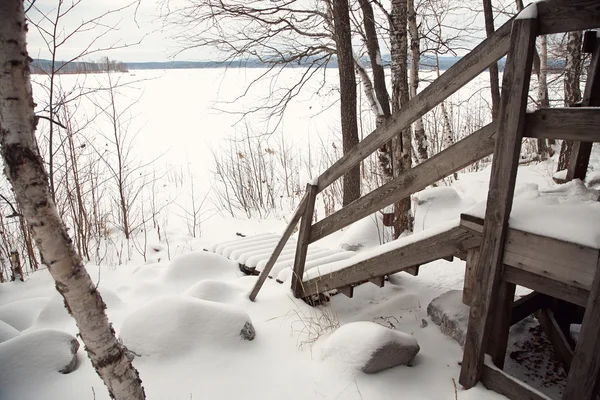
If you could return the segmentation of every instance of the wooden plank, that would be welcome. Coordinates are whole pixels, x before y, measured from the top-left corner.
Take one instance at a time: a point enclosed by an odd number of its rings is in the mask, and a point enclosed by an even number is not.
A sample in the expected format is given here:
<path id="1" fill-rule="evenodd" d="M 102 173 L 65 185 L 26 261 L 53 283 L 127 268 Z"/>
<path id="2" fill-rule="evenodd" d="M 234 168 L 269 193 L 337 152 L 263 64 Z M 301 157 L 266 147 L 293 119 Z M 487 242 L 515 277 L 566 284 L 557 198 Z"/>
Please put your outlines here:
<path id="1" fill-rule="evenodd" d="M 470 305 L 472 301 L 474 288 L 477 282 L 476 277 L 477 272 L 476 270 L 479 257 L 479 247 L 477 247 L 472 249 L 467 252 L 466 261 L 465 275 L 463 287 L 463 296 L 462 300 L 463 304 Z"/>
<path id="2" fill-rule="evenodd" d="M 556 358 L 563 364 L 565 371 L 569 371 L 574 352 L 568 340 L 562 331 L 552 311 L 545 308 L 540 310 L 536 313 L 536 317 L 553 346 Z"/>
<path id="3" fill-rule="evenodd" d="M 597 272 L 592 285 L 578 339 L 567 380 L 565 391 L 564 389 L 563 399 L 568 400 L 590 400 L 596 397 L 595 391 L 598 375 L 600 370 L 600 273 Z M 597 261 L 597 271 L 600 271 L 600 256 Z"/>
<path id="4" fill-rule="evenodd" d="M 318 178 L 319 193 L 380 147 L 399 134 L 418 118 L 436 106 L 442 101 L 457 91 L 481 73 L 491 64 L 504 56 L 508 52 L 511 22 L 509 21 L 481 43 L 407 103 L 400 111 L 395 113 L 384 123 L 364 139 L 353 149 L 342 157 Z"/>
<path id="5" fill-rule="evenodd" d="M 304 291 L 300 297 L 306 297 L 345 286 L 352 285 L 367 281 L 377 276 L 386 275 L 401 271 L 409 267 L 430 262 L 460 251 L 464 251 L 479 245 L 479 238 L 474 234 L 460 227 L 456 227 L 452 229 L 379 255 L 367 260 L 362 261 L 343 269 L 329 273 L 303 282 Z"/>
<path id="6" fill-rule="evenodd" d="M 593 281 L 596 267 L 595 263 L 598 256 L 598 250 L 551 238 L 511 229 L 507 236 L 504 252 L 504 264 L 512 266 L 573 286 L 589 290 Z"/>
<path id="7" fill-rule="evenodd" d="M 257 295 L 264 283 L 282 251 L 293 232 L 298 222 L 305 211 L 308 197 L 308 193 L 306 192 L 291 219 L 276 247 L 268 260 L 252 290 L 249 296 L 250 301 L 254 301 Z"/>
<path id="8" fill-rule="evenodd" d="M 503 263 L 565 284 L 588 290 L 593 281 L 599 250 L 552 238 L 509 228 L 506 237 L 503 256 Z M 461 226 L 474 232 L 482 232 L 483 228 L 481 224 L 482 220 L 479 218 L 463 214 L 460 221 Z"/>
<path id="9" fill-rule="evenodd" d="M 481 273 L 482 278 L 475 287 L 466 337 L 465 348 L 459 382 L 468 389 L 474 386 L 480 379 L 483 368 L 483 360 L 492 326 L 491 316 L 498 291 L 498 284 L 501 278 L 504 241 L 508 228 L 508 221 L 512 206 L 518 164 L 520 156 L 521 141 L 524 130 L 529 84 L 532 66 L 537 28 L 537 19 L 515 19 L 512 28 L 510 50 L 504 72 L 501 104 L 499 114 L 495 148 L 488 197 L 478 269 Z"/>
<path id="10" fill-rule="evenodd" d="M 420 266 L 418 264 L 417 266 L 412 266 L 404 269 L 401 271 L 409 274 L 413 276 L 418 276 Z"/>
<path id="11" fill-rule="evenodd" d="M 503 272 L 503 277 L 506 281 L 520 285 L 544 294 L 564 300 L 578 305 L 585 306 L 589 294 L 589 290 L 570 285 L 565 284 L 561 282 L 517 268 L 505 264 Z"/>
<path id="12" fill-rule="evenodd" d="M 577 141 L 573 143 L 571 154 L 567 171 L 566 180 L 570 181 L 574 179 L 578 179 L 585 180 L 588 168 L 592 148 L 593 140 L 590 135 L 589 139 L 585 141 Z M 596 46 L 588 72 L 588 77 L 582 102 L 582 107 L 591 106 L 600 106 L 600 47 Z M 596 127 L 591 129 L 588 133 L 599 133 L 598 124 Z"/>
<path id="13" fill-rule="evenodd" d="M 540 309 L 549 305 L 550 303 L 550 298 L 545 295 L 535 291 L 533 291 L 525 296 L 521 297 L 513 303 L 513 309 L 511 317 L 511 326 L 521 321 L 527 317 L 533 314 Z"/>
<path id="14" fill-rule="evenodd" d="M 498 289 L 498 295 L 496 300 L 492 318 L 492 328 L 490 338 L 487 347 L 487 352 L 492 358 L 493 363 L 499 368 L 503 370 L 506 354 L 510 328 L 512 325 L 512 312 L 516 288 L 515 284 L 501 280 Z"/>
<path id="15" fill-rule="evenodd" d="M 346 286 L 338 288 L 337 290 L 344 295 L 349 298 L 352 298 L 353 296 L 354 287 L 350 285 L 351 286 Z"/>
<path id="16" fill-rule="evenodd" d="M 294 262 L 293 272 L 291 282 L 291 288 L 295 297 L 299 297 L 299 295 L 302 291 L 302 279 L 304 272 L 311 228 L 317 191 L 317 186 L 315 185 L 307 184 L 306 190 L 307 198 L 306 207 L 302 216 Z"/>
<path id="17" fill-rule="evenodd" d="M 534 138 L 539 138 L 580 141 L 585 140 L 592 142 L 600 142 L 600 109 L 584 108 L 553 108 L 549 109 L 541 109 L 527 114 L 524 136 Z"/>
<path id="18" fill-rule="evenodd" d="M 370 282 L 381 288 L 384 287 L 385 281 L 385 276 L 379 276 L 368 280 Z"/>
<path id="19" fill-rule="evenodd" d="M 494 146 L 494 124 L 490 124 L 432 157 L 414 168 L 402 173 L 396 178 L 334 213 L 328 217 L 316 223 L 311 230 L 310 242 L 312 243 L 334 232 L 416 192 L 492 153 Z"/>
<path id="20" fill-rule="evenodd" d="M 507 398 L 515 400 L 551 400 L 551 399 L 520 381 L 514 378 L 490 364 L 486 361 L 483 367 L 483 371 L 481 379 L 483 384 L 487 388 L 507 397 Z"/>
<path id="21" fill-rule="evenodd" d="M 539 25 L 538 35 L 540 35 L 599 28 L 600 26 L 600 3 L 596 0 L 559 0 L 557 1 L 547 1 L 537 2 L 537 6 Z"/>

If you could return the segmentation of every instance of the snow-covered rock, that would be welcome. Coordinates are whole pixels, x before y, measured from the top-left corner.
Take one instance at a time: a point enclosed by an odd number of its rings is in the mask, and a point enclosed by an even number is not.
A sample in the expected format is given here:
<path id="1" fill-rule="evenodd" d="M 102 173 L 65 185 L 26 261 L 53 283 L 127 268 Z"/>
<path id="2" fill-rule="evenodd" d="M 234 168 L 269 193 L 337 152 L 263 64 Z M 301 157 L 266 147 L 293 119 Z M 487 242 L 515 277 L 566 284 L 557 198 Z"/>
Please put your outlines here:
<path id="1" fill-rule="evenodd" d="M 373 215 L 362 219 L 354 223 L 345 230 L 344 234 L 339 242 L 339 247 L 348 251 L 358 251 L 364 248 L 371 248 L 379 245 L 383 243 L 386 236 L 386 230 L 389 230 L 383 224 L 382 218 L 380 214 L 375 214 Z"/>
<path id="2" fill-rule="evenodd" d="M 37 297 L 13 302 L 0 307 L 0 321 L 4 321 L 18 330 L 22 331 L 32 326 L 34 322 L 40 313 L 41 309 L 45 306 L 48 301 L 48 297 Z"/>
<path id="3" fill-rule="evenodd" d="M 435 324 L 439 325 L 442 332 L 455 340 L 462 346 L 464 345 L 466 336 L 470 308 L 466 305 L 462 303 L 462 291 L 458 290 L 451 290 L 433 299 L 427 307 L 427 313 Z"/>
<path id="4" fill-rule="evenodd" d="M 2 343 L 15 337 L 19 335 L 21 333 L 11 325 L 3 321 L 0 321 L 0 343 Z"/>
<path id="5" fill-rule="evenodd" d="M 252 340 L 256 334 L 250 319 L 246 313 L 231 306 L 209 301 L 182 296 L 172 296 L 151 302 L 130 314 L 123 321 L 120 333 L 121 338 L 128 349 L 141 356 L 173 356 L 201 346 L 215 346 L 221 344 L 225 345 L 242 340 Z"/>
<path id="6" fill-rule="evenodd" d="M 177 257 L 172 261 L 167 270 L 164 278 L 167 282 L 175 284 L 180 290 L 184 290 L 188 288 L 198 281 L 206 279 L 220 279 L 229 278 L 233 279 L 237 278 L 236 273 L 238 267 L 236 263 L 214 253 L 201 251 L 187 253 Z"/>
<path id="7" fill-rule="evenodd" d="M 79 343 L 77 339 L 68 333 L 52 329 L 41 329 L 35 331 L 24 333 L 0 344 L 0 387 L 6 387 L 9 383 L 14 384 L 16 380 L 23 380 L 24 382 L 35 383 L 38 377 L 50 374 L 62 373 L 67 374 L 77 369 L 77 358 L 76 354 L 79 348 Z"/>
<path id="8" fill-rule="evenodd" d="M 210 301 L 227 304 L 230 304 L 234 302 L 245 294 L 244 289 L 237 285 L 231 283 L 214 280 L 203 280 L 190 287 L 184 294 L 198 299 Z"/>
<path id="9" fill-rule="evenodd" d="M 47 302 L 40 312 L 35 322 L 35 326 L 43 326 L 47 327 L 56 326 L 68 322 L 74 321 L 65 308 L 63 297 L 59 293 L 55 293 Z M 103 288 L 99 288 L 100 293 L 108 309 L 113 310 L 121 305 L 122 301 L 116 293 L 109 289 Z"/>
<path id="10" fill-rule="evenodd" d="M 410 364 L 421 348 L 414 337 L 408 334 L 390 329 L 375 323 L 362 321 L 346 324 L 339 328 L 328 337 L 323 345 L 322 352 L 322 359 L 332 359 L 351 366 L 366 373 L 375 373 L 395 366 Z"/>

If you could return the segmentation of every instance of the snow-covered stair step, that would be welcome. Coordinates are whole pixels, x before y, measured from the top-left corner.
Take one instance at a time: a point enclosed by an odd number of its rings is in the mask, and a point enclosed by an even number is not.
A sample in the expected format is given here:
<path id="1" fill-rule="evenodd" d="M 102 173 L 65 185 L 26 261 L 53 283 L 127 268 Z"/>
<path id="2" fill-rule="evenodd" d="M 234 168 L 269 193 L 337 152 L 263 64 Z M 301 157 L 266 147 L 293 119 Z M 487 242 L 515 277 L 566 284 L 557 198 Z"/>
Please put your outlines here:
<path id="1" fill-rule="evenodd" d="M 246 237 L 242 236 L 238 238 L 224 242 L 216 243 L 207 246 L 205 250 L 219 254 L 221 250 L 225 247 L 246 242 L 258 240 L 262 239 L 268 236 L 273 236 L 273 233 L 265 233 L 250 237 Z"/>
<path id="2" fill-rule="evenodd" d="M 227 246 L 223 248 L 220 252 L 215 252 L 225 257 L 229 258 L 233 252 L 237 252 L 241 250 L 254 249 L 258 246 L 273 244 L 274 247 L 278 240 L 278 235 L 271 235 L 273 236 L 263 238 L 259 240 L 253 241 L 248 241 L 243 243 L 232 245 Z"/>
<path id="3" fill-rule="evenodd" d="M 277 243 L 269 243 L 264 245 L 258 246 L 252 249 L 248 249 L 238 250 L 232 253 L 229 258 L 241 264 L 244 264 L 248 266 L 247 262 L 249 258 L 254 258 L 258 257 L 263 258 L 269 258 L 273 251 Z M 296 247 L 296 243 L 291 241 L 286 245 L 289 249 L 293 249 Z"/>

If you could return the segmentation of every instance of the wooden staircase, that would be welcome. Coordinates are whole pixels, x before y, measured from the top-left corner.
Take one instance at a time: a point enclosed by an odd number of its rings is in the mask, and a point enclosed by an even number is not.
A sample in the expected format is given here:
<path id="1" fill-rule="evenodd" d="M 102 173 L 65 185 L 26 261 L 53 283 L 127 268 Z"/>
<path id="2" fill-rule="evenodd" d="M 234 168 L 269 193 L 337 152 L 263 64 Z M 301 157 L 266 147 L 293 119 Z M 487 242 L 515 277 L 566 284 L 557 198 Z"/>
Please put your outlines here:
<path id="1" fill-rule="evenodd" d="M 253 301 L 300 220 L 300 227 L 294 255 L 294 265 L 291 286 L 295 297 L 310 297 L 336 288 L 351 297 L 353 287 L 366 281 L 383 286 L 383 276 L 400 271 L 414 271 L 419 265 L 442 258 L 459 256 L 467 259 L 465 299 L 472 307 L 459 383 L 468 389 L 482 379 L 486 386 L 513 399 L 543 399 L 542 395 L 502 371 L 508 330 L 513 321 L 512 311 L 537 310 L 542 302 L 534 295 L 531 302 L 514 303 L 515 284 L 528 286 L 541 293 L 586 306 L 579 340 L 573 353 L 564 400 L 590 400 L 595 397 L 595 389 L 600 369 L 600 272 L 600 257 L 588 268 L 592 277 L 585 291 L 570 283 L 548 278 L 544 269 L 525 272 L 522 261 L 511 264 L 506 255 L 507 237 L 511 237 L 508 221 L 512 206 L 522 139 L 526 137 L 576 141 L 567 177 L 584 179 L 593 142 L 600 142 L 600 110 L 590 106 L 600 106 L 600 43 L 593 43 L 594 52 L 582 107 L 544 109 L 527 114 L 526 109 L 536 36 L 600 28 L 600 0 L 550 0 L 537 3 L 535 12 L 527 12 L 527 18 L 513 18 L 461 59 L 320 176 L 315 184 L 308 184 L 305 195 L 266 263 L 250 296 Z M 494 154 L 486 215 L 479 230 L 464 223 L 442 232 L 399 245 L 391 251 L 313 276 L 304 274 L 309 245 L 438 181 L 491 154 Z M 375 151 L 474 78 L 508 53 L 503 77 L 501 104 L 498 119 L 331 215 L 313 224 L 315 197 L 322 191 Z M 483 361 L 487 352 L 493 359 Z"/>

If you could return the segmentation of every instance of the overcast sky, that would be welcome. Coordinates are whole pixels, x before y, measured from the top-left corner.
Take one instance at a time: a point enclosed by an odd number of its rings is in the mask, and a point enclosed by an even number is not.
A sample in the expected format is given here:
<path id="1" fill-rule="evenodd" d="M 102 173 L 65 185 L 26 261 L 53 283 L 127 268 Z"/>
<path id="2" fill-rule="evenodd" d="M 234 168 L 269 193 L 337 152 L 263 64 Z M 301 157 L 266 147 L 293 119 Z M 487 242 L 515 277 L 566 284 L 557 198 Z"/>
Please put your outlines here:
<path id="1" fill-rule="evenodd" d="M 75 2 L 79 1 L 59 22 L 58 38 L 63 38 L 75 31 L 85 22 L 104 15 L 100 20 L 101 26 L 86 25 L 71 37 L 56 51 L 58 60 L 69 60 L 80 55 L 87 48 L 86 56 L 79 58 L 86 61 L 95 61 L 106 55 L 113 59 L 126 62 L 186 60 L 198 61 L 215 60 L 219 58 L 217 54 L 207 49 L 197 49 L 181 52 L 182 44 L 169 39 L 169 30 L 164 27 L 160 6 L 161 2 L 166 2 L 173 7 L 186 2 L 186 0 L 64 0 L 61 11 L 63 14 Z M 52 20 L 56 15 L 60 0 L 33 0 L 34 2 L 27 15 L 31 22 L 28 37 L 29 52 L 31 57 L 49 59 L 51 55 L 45 42 L 44 37 L 48 40 L 52 31 Z M 32 0 L 26 0 L 25 5 L 27 9 Z M 476 44 L 481 38 L 468 40 Z M 96 50 L 112 48 L 106 52 Z M 464 55 L 464 49 L 458 53 Z M 39 32 L 46 30 L 45 34 Z"/>
<path id="2" fill-rule="evenodd" d="M 132 4 L 130 0 L 81 0 L 79 4 L 65 15 L 59 23 L 59 37 L 64 37 L 78 28 L 83 22 L 92 20 L 110 11 L 125 8 L 102 18 L 103 27 L 87 25 L 78 33 L 69 38 L 57 51 L 57 58 L 61 60 L 70 59 L 78 55 L 92 43 L 90 50 L 131 45 L 126 48 L 119 48 L 101 52 L 93 52 L 82 59 L 87 60 L 97 60 L 103 56 L 108 56 L 112 59 L 128 62 L 141 61 L 194 60 L 207 60 L 212 57 L 208 51 L 195 50 L 176 55 L 181 45 L 171 40 L 159 17 L 160 11 L 156 0 L 145 0 Z M 28 47 L 31 58 L 47 58 L 51 56 L 43 36 L 49 37 L 48 33 L 52 32 L 52 25 L 49 20 L 55 18 L 59 0 L 36 0 L 33 7 L 29 10 L 27 15 L 31 22 L 28 37 Z M 74 0 L 65 0 L 62 6 L 62 12 L 72 5 Z M 106 33 L 112 25 L 118 28 Z M 43 35 L 39 30 L 47 30 L 47 34 Z M 25 7 L 29 7 L 30 1 L 26 1 Z M 39 25 L 39 29 L 31 25 Z"/>

